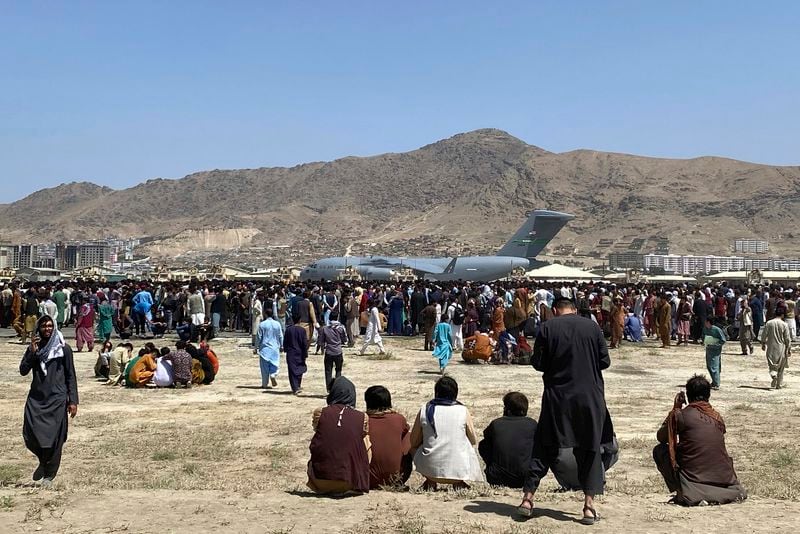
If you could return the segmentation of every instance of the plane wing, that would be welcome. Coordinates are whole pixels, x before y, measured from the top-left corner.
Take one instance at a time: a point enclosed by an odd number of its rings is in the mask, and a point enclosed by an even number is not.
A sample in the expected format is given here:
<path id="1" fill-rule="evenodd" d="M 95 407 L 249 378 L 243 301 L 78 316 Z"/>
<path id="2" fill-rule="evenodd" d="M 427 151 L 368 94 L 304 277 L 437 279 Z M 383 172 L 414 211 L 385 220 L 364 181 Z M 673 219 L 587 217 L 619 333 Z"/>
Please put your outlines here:
<path id="1" fill-rule="evenodd" d="M 398 258 L 384 257 L 382 258 L 374 257 L 369 260 L 362 262 L 361 265 L 367 265 L 377 267 L 381 267 L 397 269 L 408 268 L 420 273 L 440 274 L 445 272 L 446 267 L 432 262 L 416 259 L 412 257 L 408 258 Z M 454 260 L 450 264 L 451 266 L 455 260 Z"/>

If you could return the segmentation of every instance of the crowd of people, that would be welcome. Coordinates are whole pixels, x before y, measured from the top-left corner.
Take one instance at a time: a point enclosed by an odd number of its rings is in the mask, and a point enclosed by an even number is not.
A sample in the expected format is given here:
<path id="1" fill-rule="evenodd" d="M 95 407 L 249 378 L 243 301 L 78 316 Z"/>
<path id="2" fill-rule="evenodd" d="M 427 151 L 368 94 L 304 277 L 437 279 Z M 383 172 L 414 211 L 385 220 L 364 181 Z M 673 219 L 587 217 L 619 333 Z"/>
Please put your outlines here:
<path id="1" fill-rule="evenodd" d="M 5 286 L 0 294 L 0 326 L 13 326 L 23 344 L 31 340 L 19 369 L 34 376 L 25 416 L 25 445 L 41 459 L 34 479 L 51 480 L 57 471 L 67 426 L 66 416 L 77 413 L 77 389 L 71 350 L 60 329 L 74 324 L 76 350 L 93 350 L 95 338 L 102 343 L 94 373 L 107 384 L 135 387 L 164 387 L 211 383 L 220 365 L 208 342 L 226 329 L 248 335 L 259 358 L 263 388 L 276 387 L 281 355 L 285 354 L 291 390 L 298 395 L 310 350 L 323 355 L 328 405 L 314 412 L 308 487 L 320 493 L 362 492 L 406 482 L 414 468 L 426 479 L 422 488 L 432 490 L 443 484 L 459 488 L 477 480 L 524 489 L 519 513 L 532 515 L 534 494 L 542 477 L 551 469 L 562 487 L 584 491 L 583 523 L 591 524 L 599 519 L 593 499 L 604 490 L 605 472 L 616 460 L 617 448 L 611 417 L 605 405 L 602 371 L 610 365 L 609 348 L 655 336 L 663 348 L 692 343 L 704 346 L 711 381 L 695 376 L 686 384 L 686 397 L 678 397 L 659 434 L 654 460 L 678 503 L 729 502 L 745 498 L 724 445 L 724 421 L 709 403 L 710 392 L 720 386 L 721 348 L 727 341 L 739 339 L 743 355 L 752 355 L 754 341 L 762 342 L 774 388 L 783 387 L 786 364 L 796 332 L 794 289 L 775 286 L 735 287 L 724 284 L 693 287 L 575 283 L 500 282 L 489 284 L 416 282 L 399 284 L 350 282 L 264 284 L 193 281 L 185 285 L 145 282 L 110 284 L 75 282 Z M 443 375 L 436 383 L 433 399 L 420 408 L 412 425 L 392 409 L 390 392 L 381 385 L 365 390 L 366 413 L 357 411 L 355 386 L 342 375 L 344 348 L 358 346 L 361 355 L 373 345 L 384 354 L 383 336 L 423 336 Z M 516 391 L 503 397 L 504 415 L 487 426 L 480 443 L 470 413 L 458 400 L 458 384 L 444 372 L 456 350 L 465 362 L 528 363 L 542 373 L 544 388 L 539 421 L 527 417 L 527 399 Z M 173 348 L 158 348 L 152 340 L 174 331 L 178 339 Z M 60 416 L 39 401 L 48 395 L 67 408 Z M 132 336 L 151 339 L 133 356 Z M 726 469 L 705 469 L 702 463 L 724 461 Z M 121 341 L 115 346 L 110 342 L 115 331 Z"/>
<path id="2" fill-rule="evenodd" d="M 213 349 L 206 342 L 201 342 L 198 347 L 179 339 L 172 348 L 164 346 L 158 349 L 153 342 L 146 342 L 136 356 L 132 356 L 134 348 L 131 342 L 122 342 L 115 347 L 107 340 L 99 351 L 94 369 L 95 377 L 103 381 L 104 385 L 134 387 L 182 387 L 189 388 L 193 385 L 210 385 L 219 373 L 219 360 Z"/>

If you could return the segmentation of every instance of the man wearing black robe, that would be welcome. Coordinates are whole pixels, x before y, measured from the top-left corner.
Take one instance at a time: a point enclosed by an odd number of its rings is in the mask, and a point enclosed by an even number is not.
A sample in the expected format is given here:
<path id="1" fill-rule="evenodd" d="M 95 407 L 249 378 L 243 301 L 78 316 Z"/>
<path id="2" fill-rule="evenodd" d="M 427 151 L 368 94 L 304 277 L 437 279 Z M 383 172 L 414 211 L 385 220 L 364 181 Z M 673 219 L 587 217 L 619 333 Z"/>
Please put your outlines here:
<path id="1" fill-rule="evenodd" d="M 419 285 L 417 285 L 410 299 L 410 307 L 411 323 L 415 336 L 422 326 L 421 314 L 423 309 L 427 306 L 428 302 L 423 288 Z"/>
<path id="2" fill-rule="evenodd" d="M 27 448 L 39 458 L 39 465 L 33 474 L 33 481 L 42 480 L 42 484 L 50 485 L 57 474 L 60 464 L 63 445 L 67 438 L 67 414 L 73 417 L 77 414 L 78 394 L 72 351 L 69 345 L 63 344 L 60 357 L 51 357 L 56 351 L 47 349 L 53 345 L 49 343 L 54 336 L 61 336 L 54 327 L 52 318 L 45 316 L 37 322 L 35 334 L 39 339 L 33 341 L 26 351 L 20 364 L 20 374 L 24 376 L 33 371 L 32 381 L 24 412 L 23 436 Z"/>
<path id="3" fill-rule="evenodd" d="M 604 471 L 601 455 L 601 443 L 610 443 L 613 437 L 613 430 L 604 397 L 604 383 L 601 371 L 609 367 L 610 359 L 606 342 L 601 329 L 592 321 L 577 315 L 575 306 L 569 299 L 558 299 L 553 306 L 557 316 L 542 324 L 535 342 L 532 360 L 533 367 L 541 372 L 544 385 L 540 416 L 534 441 L 534 450 L 530 468 L 525 479 L 523 501 L 519 508 L 520 514 L 532 516 L 533 504 L 532 499 L 542 477 L 557 456 L 560 448 L 572 448 L 578 468 L 578 479 L 585 496 L 582 523 L 591 525 L 599 518 L 594 509 L 593 498 L 604 490 Z"/>
<path id="4" fill-rule="evenodd" d="M 696 291 L 694 296 L 693 309 L 692 323 L 690 332 L 693 343 L 699 343 L 705 323 L 707 315 L 707 303 L 700 296 L 700 292 Z"/>

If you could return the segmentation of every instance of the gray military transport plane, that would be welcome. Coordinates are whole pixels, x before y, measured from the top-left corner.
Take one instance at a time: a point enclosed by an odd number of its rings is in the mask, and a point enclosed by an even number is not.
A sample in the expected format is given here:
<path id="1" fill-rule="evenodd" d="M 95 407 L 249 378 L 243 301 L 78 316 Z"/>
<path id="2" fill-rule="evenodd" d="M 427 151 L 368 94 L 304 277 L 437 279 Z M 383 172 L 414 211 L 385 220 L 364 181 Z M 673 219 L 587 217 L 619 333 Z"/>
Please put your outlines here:
<path id="1" fill-rule="evenodd" d="M 301 272 L 301 280 L 335 280 L 348 269 L 356 271 L 366 280 L 391 280 L 401 271 L 412 270 L 417 277 L 435 281 L 469 280 L 474 281 L 491 281 L 510 276 L 517 269 L 528 270 L 537 255 L 574 216 L 569 214 L 546 210 L 534 210 L 527 214 L 528 218 L 515 234 L 498 252 L 496 256 L 475 256 L 432 258 L 426 257 L 355 256 L 331 257 L 322 259 L 303 268 Z"/>

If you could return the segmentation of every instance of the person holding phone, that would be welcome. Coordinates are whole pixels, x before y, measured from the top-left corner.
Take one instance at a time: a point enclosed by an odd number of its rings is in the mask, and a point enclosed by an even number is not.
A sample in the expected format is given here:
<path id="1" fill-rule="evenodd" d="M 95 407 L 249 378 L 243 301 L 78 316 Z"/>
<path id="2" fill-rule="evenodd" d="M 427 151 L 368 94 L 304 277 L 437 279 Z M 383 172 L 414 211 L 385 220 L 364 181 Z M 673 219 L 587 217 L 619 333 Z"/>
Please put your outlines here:
<path id="1" fill-rule="evenodd" d="M 33 473 L 33 480 L 39 482 L 44 486 L 50 486 L 60 467 L 62 449 L 67 437 L 68 424 L 67 416 L 74 418 L 77 413 L 78 393 L 72 351 L 50 316 L 43 316 L 36 324 L 33 338 L 22 359 L 19 370 L 23 377 L 33 372 L 31 387 L 24 410 L 23 436 L 26 447 L 39 458 L 39 465 Z"/>
<path id="2" fill-rule="evenodd" d="M 652 452 L 656 466 L 663 477 L 669 491 L 675 492 L 673 503 L 694 507 L 704 502 L 708 504 L 722 504 L 744 501 L 748 494 L 738 481 L 731 458 L 727 453 L 725 442 L 726 427 L 723 418 L 709 403 L 712 386 L 707 377 L 695 375 L 686 382 L 685 390 L 676 395 L 672 409 L 657 433 L 659 443 Z"/>

